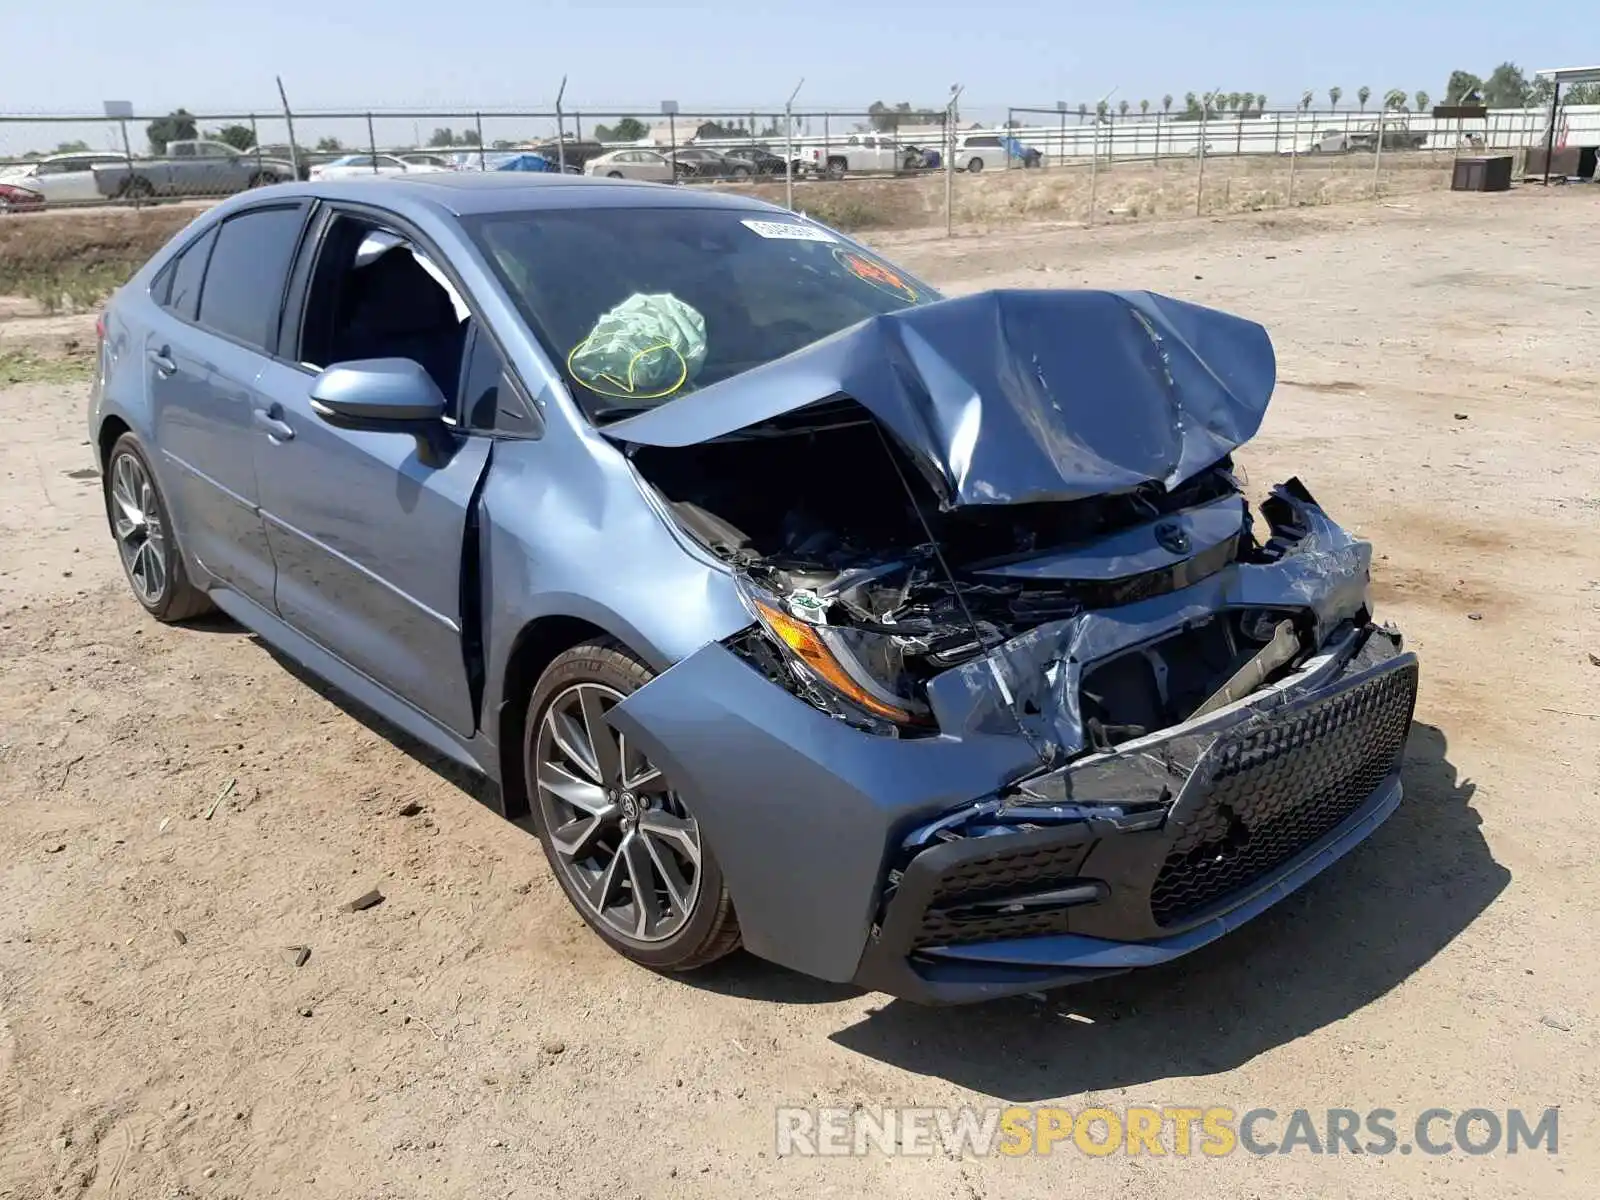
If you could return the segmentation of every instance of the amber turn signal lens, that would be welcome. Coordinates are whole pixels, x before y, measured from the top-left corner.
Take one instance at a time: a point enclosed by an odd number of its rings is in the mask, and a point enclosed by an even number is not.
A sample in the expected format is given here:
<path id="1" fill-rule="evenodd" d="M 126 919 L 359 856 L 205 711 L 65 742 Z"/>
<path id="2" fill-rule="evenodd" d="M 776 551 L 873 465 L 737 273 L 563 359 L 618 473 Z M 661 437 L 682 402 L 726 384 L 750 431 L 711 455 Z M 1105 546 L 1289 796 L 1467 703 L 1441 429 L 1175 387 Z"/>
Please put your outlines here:
<path id="1" fill-rule="evenodd" d="M 844 669 L 813 627 L 790 616 L 759 600 L 753 600 L 765 625 L 803 663 L 843 696 L 867 711 L 896 723 L 907 724 L 914 720 L 911 713 L 883 702 L 864 690 Z"/>

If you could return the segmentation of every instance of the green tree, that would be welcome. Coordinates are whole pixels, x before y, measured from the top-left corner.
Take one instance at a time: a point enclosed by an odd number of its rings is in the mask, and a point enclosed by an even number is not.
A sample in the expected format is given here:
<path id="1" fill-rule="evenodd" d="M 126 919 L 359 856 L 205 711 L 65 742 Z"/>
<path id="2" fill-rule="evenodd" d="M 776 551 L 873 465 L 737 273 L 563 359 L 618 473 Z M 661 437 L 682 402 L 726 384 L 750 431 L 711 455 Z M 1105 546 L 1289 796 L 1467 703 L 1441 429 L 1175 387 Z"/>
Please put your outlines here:
<path id="1" fill-rule="evenodd" d="M 54 153 L 60 154 L 73 153 L 83 153 L 91 150 L 90 145 L 86 142 L 78 140 L 59 143 L 56 147 Z"/>
<path id="2" fill-rule="evenodd" d="M 1449 77 L 1445 92 L 1445 103 L 1453 105 L 1458 105 L 1468 101 L 1470 97 L 1480 96 L 1484 86 L 1482 79 L 1473 73 L 1461 70 L 1454 70 Z"/>
<path id="3" fill-rule="evenodd" d="M 207 137 L 224 143 L 240 151 L 251 149 L 256 145 L 255 135 L 249 126 L 237 124 L 230 124 L 213 131 L 208 132 Z"/>
<path id="4" fill-rule="evenodd" d="M 1121 117 L 1126 117 L 1131 107 L 1130 103 L 1126 98 L 1119 102 L 1118 110 Z"/>
<path id="5" fill-rule="evenodd" d="M 596 139 L 603 142 L 637 142 L 647 137 L 649 132 L 648 126 L 633 116 L 624 116 L 614 126 L 598 125 L 594 130 Z"/>
<path id="6" fill-rule="evenodd" d="M 1165 94 L 1162 99 L 1163 112 L 1169 114 L 1174 102 L 1174 97 L 1170 94 Z"/>
<path id="7" fill-rule="evenodd" d="M 185 109 L 180 107 L 167 115 L 152 121 L 146 126 L 146 136 L 152 153 L 158 156 L 165 154 L 169 144 L 174 141 L 191 140 L 197 137 L 196 118 Z"/>
<path id="8" fill-rule="evenodd" d="M 1139 103 L 1141 116 L 1147 116 L 1152 103 L 1147 99 L 1142 99 Z"/>
<path id="9" fill-rule="evenodd" d="M 343 145 L 338 137 L 327 136 L 318 140 L 315 147 L 316 151 L 324 153 L 338 153 L 344 150 Z"/>
<path id="10" fill-rule="evenodd" d="M 873 129 L 879 132 L 891 132 L 902 125 L 932 124 L 939 120 L 940 111 L 929 109 L 916 109 L 908 102 L 902 101 L 890 107 L 881 101 L 875 101 L 868 108 L 869 123 Z"/>
<path id="11" fill-rule="evenodd" d="M 1367 86 L 1363 86 L 1358 89 L 1357 96 L 1361 112 L 1364 113 L 1367 104 L 1371 96 L 1371 89 Z"/>
<path id="12" fill-rule="evenodd" d="M 1096 114 L 1097 122 L 1103 122 L 1108 110 L 1108 102 L 1105 100 L 1099 100 L 1096 105 Z"/>
<path id="13" fill-rule="evenodd" d="M 1522 70 L 1515 64 L 1508 61 L 1497 66 L 1483 85 L 1484 102 L 1491 108 L 1523 108 L 1529 103 L 1531 89 Z"/>
<path id="14" fill-rule="evenodd" d="M 1430 104 L 1430 96 L 1425 90 L 1420 90 L 1415 93 L 1414 99 L 1416 107 L 1416 111 L 1420 113 L 1425 113 L 1429 110 Z"/>
<path id="15" fill-rule="evenodd" d="M 462 130 L 457 136 L 457 145 L 475 147 L 479 145 L 480 139 L 478 132 L 473 128 L 468 128 Z"/>
<path id="16" fill-rule="evenodd" d="M 1088 107 L 1086 103 L 1080 103 L 1078 109 L 1078 115 L 1081 123 L 1087 118 L 1088 112 Z"/>
<path id="17" fill-rule="evenodd" d="M 1401 111 L 1405 109 L 1407 97 L 1405 92 L 1397 87 L 1386 92 L 1383 99 L 1383 106 L 1385 110 Z"/>
<path id="18" fill-rule="evenodd" d="M 1337 110 L 1338 104 L 1343 95 L 1342 88 L 1335 86 L 1329 89 L 1328 94 L 1330 102 L 1330 106 L 1333 111 Z"/>
<path id="19" fill-rule="evenodd" d="M 1257 93 L 1255 97 L 1255 104 L 1258 115 L 1263 114 L 1267 104 L 1267 96 L 1262 93 Z"/>
<path id="20" fill-rule="evenodd" d="M 1202 117 L 1203 112 L 1196 93 L 1188 91 L 1185 95 L 1185 110 L 1181 115 L 1181 119 L 1190 120 L 1198 120 Z"/>
<path id="21" fill-rule="evenodd" d="M 1300 107 L 1302 112 L 1308 112 L 1314 99 L 1313 91 L 1307 89 L 1302 95 Z"/>
<path id="22" fill-rule="evenodd" d="M 434 128 L 428 140 L 427 145 L 432 148 L 446 148 L 455 145 L 455 135 L 449 128 Z"/>

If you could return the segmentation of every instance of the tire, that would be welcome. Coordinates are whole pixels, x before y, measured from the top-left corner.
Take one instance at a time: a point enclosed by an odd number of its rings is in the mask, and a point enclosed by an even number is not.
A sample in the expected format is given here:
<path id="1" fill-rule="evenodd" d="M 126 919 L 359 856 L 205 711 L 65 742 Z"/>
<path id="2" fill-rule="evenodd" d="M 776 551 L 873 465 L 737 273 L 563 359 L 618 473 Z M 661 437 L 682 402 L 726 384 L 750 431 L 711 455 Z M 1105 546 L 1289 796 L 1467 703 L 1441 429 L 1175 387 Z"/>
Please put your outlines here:
<path id="1" fill-rule="evenodd" d="M 747 167 L 738 167 L 733 169 L 732 176 L 735 180 L 746 181 L 749 179 L 752 173 L 751 169 Z"/>
<path id="2" fill-rule="evenodd" d="M 614 170 L 607 173 L 607 178 L 620 179 L 624 178 L 623 173 L 619 171 Z"/>
<path id="3" fill-rule="evenodd" d="M 653 673 L 618 642 L 608 639 L 576 646 L 556 657 L 533 688 L 523 740 L 524 771 L 534 823 L 554 876 L 581 917 L 614 951 L 654 971 L 689 971 L 723 957 L 740 946 L 740 931 L 721 869 L 685 803 L 651 764 L 603 721 L 603 712 L 651 680 Z M 651 892 L 647 906 L 633 902 L 639 873 Z"/>
<path id="4" fill-rule="evenodd" d="M 208 596 L 190 583 L 167 506 L 141 446 L 130 432 L 117 439 L 107 459 L 103 487 L 108 523 L 132 592 L 146 611 L 163 623 L 179 623 L 212 611 L 214 607 Z"/>
<path id="5" fill-rule="evenodd" d="M 979 158 L 975 158 L 969 161 L 967 168 L 968 172 L 973 173 L 981 173 L 984 167 L 983 159 Z"/>
<path id="6" fill-rule="evenodd" d="M 141 200 L 151 198 L 154 194 L 154 188 L 148 180 L 140 176 L 133 176 L 125 182 L 121 189 L 121 195 L 127 199 Z"/>
<path id="7" fill-rule="evenodd" d="M 848 168 L 846 159 L 831 158 L 827 162 L 825 168 L 825 176 L 831 180 L 842 180 L 845 176 Z"/>
<path id="8" fill-rule="evenodd" d="M 256 172 L 250 176 L 247 187 L 253 189 L 276 184 L 279 180 L 273 175 L 267 172 Z"/>

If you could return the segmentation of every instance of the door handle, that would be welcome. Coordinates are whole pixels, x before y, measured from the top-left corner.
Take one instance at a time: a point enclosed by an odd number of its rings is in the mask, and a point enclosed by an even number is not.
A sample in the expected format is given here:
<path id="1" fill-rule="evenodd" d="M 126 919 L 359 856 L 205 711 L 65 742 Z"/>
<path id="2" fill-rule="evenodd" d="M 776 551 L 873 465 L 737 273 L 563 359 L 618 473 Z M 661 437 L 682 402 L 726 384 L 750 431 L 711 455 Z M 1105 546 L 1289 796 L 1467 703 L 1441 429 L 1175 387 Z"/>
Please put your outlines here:
<path id="1" fill-rule="evenodd" d="M 253 424 L 264 431 L 276 442 L 284 442 L 294 439 L 295 430 L 287 423 L 273 415 L 275 410 L 280 411 L 275 405 L 273 410 L 257 408 L 253 410 L 252 417 Z"/>
<path id="2" fill-rule="evenodd" d="M 176 364 L 170 356 L 170 348 L 164 346 L 159 350 L 148 351 L 148 357 L 158 374 L 164 378 L 174 374 L 177 368 Z"/>

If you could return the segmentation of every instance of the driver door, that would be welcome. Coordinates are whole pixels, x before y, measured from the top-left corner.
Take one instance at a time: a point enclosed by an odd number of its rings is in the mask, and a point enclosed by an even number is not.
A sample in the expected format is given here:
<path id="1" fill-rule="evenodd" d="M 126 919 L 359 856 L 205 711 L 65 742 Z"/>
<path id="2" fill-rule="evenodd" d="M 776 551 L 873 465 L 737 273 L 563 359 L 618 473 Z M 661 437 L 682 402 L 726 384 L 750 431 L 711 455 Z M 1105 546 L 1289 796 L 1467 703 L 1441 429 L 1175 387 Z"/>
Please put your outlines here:
<path id="1" fill-rule="evenodd" d="M 409 266 L 386 255 L 413 257 L 412 243 L 363 214 L 334 212 L 321 238 L 310 238 L 292 285 L 279 356 L 265 369 L 256 389 L 272 400 L 254 447 L 261 513 L 276 566 L 276 608 L 284 621 L 364 675 L 460 736 L 476 730 L 475 705 L 465 666 L 463 629 L 478 618 L 463 608 L 479 598 L 463 588 L 464 552 L 471 508 L 488 461 L 491 439 L 464 433 L 453 418 L 447 425 L 449 452 L 437 457 L 409 433 L 338 428 L 311 409 L 310 390 L 321 369 L 352 358 L 413 357 L 423 362 L 450 402 L 457 396 L 466 331 L 466 308 L 419 265 Z M 393 237 L 376 255 L 370 249 L 380 232 Z M 383 260 L 383 276 L 362 279 Z M 366 332 L 358 340 L 351 327 L 364 321 Z"/>

